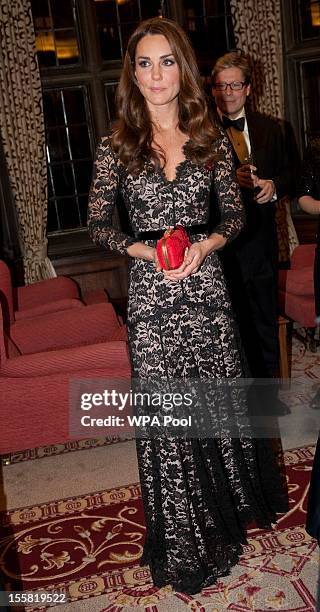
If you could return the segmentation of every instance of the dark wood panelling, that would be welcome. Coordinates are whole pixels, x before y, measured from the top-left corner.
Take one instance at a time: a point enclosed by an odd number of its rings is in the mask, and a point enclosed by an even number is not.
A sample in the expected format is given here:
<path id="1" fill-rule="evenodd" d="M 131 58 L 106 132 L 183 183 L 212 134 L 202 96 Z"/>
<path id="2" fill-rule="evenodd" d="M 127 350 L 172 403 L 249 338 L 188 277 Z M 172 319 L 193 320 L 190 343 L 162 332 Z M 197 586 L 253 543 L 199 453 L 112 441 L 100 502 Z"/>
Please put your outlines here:
<path id="1" fill-rule="evenodd" d="M 58 275 L 67 275 L 74 279 L 78 284 L 82 293 L 98 289 L 106 289 L 111 299 L 121 300 L 127 296 L 127 269 L 128 259 L 126 256 L 109 253 L 89 253 L 91 254 L 77 255 L 77 257 L 69 256 L 51 260 Z"/>

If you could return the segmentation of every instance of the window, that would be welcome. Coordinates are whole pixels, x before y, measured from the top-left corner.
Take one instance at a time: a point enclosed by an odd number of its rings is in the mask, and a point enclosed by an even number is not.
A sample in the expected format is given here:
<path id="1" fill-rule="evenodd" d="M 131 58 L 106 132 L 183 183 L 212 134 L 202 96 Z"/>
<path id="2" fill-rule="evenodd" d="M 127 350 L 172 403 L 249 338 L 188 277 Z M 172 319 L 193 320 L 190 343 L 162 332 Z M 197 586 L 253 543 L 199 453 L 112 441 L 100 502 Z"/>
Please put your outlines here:
<path id="1" fill-rule="evenodd" d="M 32 9 L 43 90 L 44 114 L 46 129 L 49 198 L 47 231 L 51 242 L 56 239 L 57 244 L 61 244 L 61 235 L 67 240 L 71 233 L 86 232 L 87 202 L 95 148 L 100 136 L 106 133 L 111 122 L 116 116 L 115 93 L 129 36 L 141 20 L 162 14 L 176 19 L 186 30 L 195 48 L 203 76 L 210 74 L 214 58 L 234 45 L 228 0 L 31 0 Z"/>
<path id="2" fill-rule="evenodd" d="M 86 223 L 87 202 L 92 170 L 92 160 L 94 148 L 94 139 L 89 110 L 88 92 L 84 86 L 72 87 L 61 89 L 49 89 L 44 92 L 43 102 L 46 119 L 47 154 L 48 164 L 48 189 L 49 193 L 48 212 L 48 227 L 53 231 L 59 231 L 76 227 L 85 227 Z"/>
<path id="3" fill-rule="evenodd" d="M 301 72 L 302 94 L 304 127 L 307 143 L 311 135 L 312 136 L 320 133 L 320 60 L 314 60 L 312 61 L 305 61 L 301 63 Z"/>
<path id="4" fill-rule="evenodd" d="M 286 118 L 292 123 L 302 156 L 310 138 L 314 134 L 320 135 L 320 62 L 319 58 L 320 52 L 320 34 L 319 8 L 320 2 L 311 0 L 282 0 L 284 55 L 285 101 Z M 314 217 L 302 211 L 296 206 L 293 210 L 293 217 L 299 240 L 303 243 L 316 241 L 317 222 Z"/>
<path id="5" fill-rule="evenodd" d="M 308 0 L 282 0 L 282 9 L 284 32 L 285 91 L 286 91 L 285 105 L 287 116 L 295 130 L 297 140 L 302 154 L 311 135 L 320 134 L 320 63 L 319 59 L 320 45 L 320 1 Z"/>
<path id="6" fill-rule="evenodd" d="M 72 64 L 74 65 L 80 62 L 80 53 L 77 33 L 75 13 L 72 0 L 32 0 L 32 8 L 34 23 L 36 34 L 36 45 L 38 56 L 40 66 L 63 66 Z"/>
<path id="7" fill-rule="evenodd" d="M 97 29 L 98 31 L 101 56 L 104 61 L 108 61 L 111 59 L 123 59 L 128 40 L 132 32 L 141 20 L 161 14 L 163 7 L 161 8 L 162 3 L 156 0 L 96 0 L 95 5 Z"/>
<path id="8" fill-rule="evenodd" d="M 185 0 L 183 4 L 185 17 L 184 26 L 196 52 L 201 71 L 204 76 L 209 76 L 215 59 L 231 48 L 235 47 L 229 2 L 222 0 Z"/>
<path id="9" fill-rule="evenodd" d="M 320 37 L 320 0 L 299 0 L 298 27 L 298 36 L 301 41 L 306 40 L 312 39 Z"/>
<path id="10" fill-rule="evenodd" d="M 36 37 L 36 45 L 42 77 L 48 172 L 48 214 L 47 231 L 50 236 L 61 232 L 80 231 L 86 228 L 87 204 L 95 147 L 100 135 L 106 132 L 116 113 L 114 98 L 124 52 L 128 37 L 142 18 L 157 15 L 163 10 L 164 2 L 159 0 L 32 0 L 32 8 Z"/>
<path id="11" fill-rule="evenodd" d="M 106 106 L 107 118 L 109 123 L 114 119 L 116 115 L 115 96 L 117 86 L 118 82 L 116 81 L 113 82 L 111 81 L 104 83 L 105 98 L 106 102 Z"/>

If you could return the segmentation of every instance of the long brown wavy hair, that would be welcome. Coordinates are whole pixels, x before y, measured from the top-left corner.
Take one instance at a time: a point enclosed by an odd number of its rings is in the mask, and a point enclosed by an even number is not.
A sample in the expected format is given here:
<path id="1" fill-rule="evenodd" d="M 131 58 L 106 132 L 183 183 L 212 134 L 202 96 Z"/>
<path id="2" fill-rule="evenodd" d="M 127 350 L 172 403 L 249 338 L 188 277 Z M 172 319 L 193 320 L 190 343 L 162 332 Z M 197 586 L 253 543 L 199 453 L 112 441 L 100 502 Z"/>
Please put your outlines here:
<path id="1" fill-rule="evenodd" d="M 141 171 L 146 161 L 152 161 L 156 167 L 160 165 L 160 157 L 165 161 L 165 154 L 161 155 L 152 147 L 153 133 L 151 117 L 145 100 L 136 83 L 135 74 L 135 60 L 136 48 L 140 40 L 147 35 L 163 35 L 167 40 L 178 65 L 180 74 L 180 89 L 178 97 L 179 113 L 179 130 L 190 137 L 185 147 L 186 156 L 194 162 L 200 164 L 212 164 L 216 157 L 213 150 L 213 141 L 219 137 L 219 133 L 209 120 L 205 95 L 203 91 L 199 72 L 193 50 L 185 33 L 175 22 L 169 19 L 157 17 L 141 22 L 129 40 L 125 56 L 123 68 L 116 96 L 118 112 L 118 119 L 112 130 L 112 144 L 120 159 L 132 174 L 137 174 Z"/>

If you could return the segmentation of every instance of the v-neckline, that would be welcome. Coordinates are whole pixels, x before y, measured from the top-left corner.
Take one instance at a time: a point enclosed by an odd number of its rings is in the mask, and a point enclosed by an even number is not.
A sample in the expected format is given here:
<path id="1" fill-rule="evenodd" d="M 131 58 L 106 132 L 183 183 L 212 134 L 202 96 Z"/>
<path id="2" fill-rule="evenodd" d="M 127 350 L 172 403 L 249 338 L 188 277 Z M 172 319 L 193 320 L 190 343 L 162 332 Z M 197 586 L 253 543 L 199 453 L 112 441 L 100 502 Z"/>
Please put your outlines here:
<path id="1" fill-rule="evenodd" d="M 176 182 L 180 179 L 181 174 L 185 164 L 190 161 L 186 156 L 183 160 L 176 165 L 175 170 L 175 176 L 171 179 L 168 178 L 164 169 L 164 167 L 159 166 L 159 173 L 162 175 L 164 182 L 168 184 L 172 184 Z"/>
<path id="2" fill-rule="evenodd" d="M 175 176 L 171 179 L 169 179 L 165 171 L 164 167 L 159 166 L 159 170 L 164 180 L 167 184 L 172 184 L 179 180 L 182 170 L 183 169 L 185 164 L 190 161 L 186 156 L 176 165 L 175 170 Z M 186 145 L 190 142 L 190 138 L 188 138 L 182 147 L 182 151 L 185 155 L 185 150 Z"/>

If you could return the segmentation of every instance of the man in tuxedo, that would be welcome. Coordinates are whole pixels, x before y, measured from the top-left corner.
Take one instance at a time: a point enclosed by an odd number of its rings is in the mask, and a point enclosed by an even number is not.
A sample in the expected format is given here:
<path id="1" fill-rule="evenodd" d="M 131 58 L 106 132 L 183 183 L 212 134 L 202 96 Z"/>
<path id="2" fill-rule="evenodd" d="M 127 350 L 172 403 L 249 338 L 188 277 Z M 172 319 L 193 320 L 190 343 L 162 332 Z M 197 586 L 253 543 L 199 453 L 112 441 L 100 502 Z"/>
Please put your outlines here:
<path id="1" fill-rule="evenodd" d="M 250 66 L 246 57 L 234 51 L 219 58 L 212 71 L 212 91 L 216 105 L 216 120 L 225 129 L 233 149 L 237 177 L 241 188 L 246 214 L 246 228 L 221 254 L 232 303 L 237 317 L 241 336 L 252 376 L 260 378 L 279 376 L 279 357 L 277 311 L 277 282 L 278 252 L 275 216 L 275 207 L 278 199 L 291 192 L 293 178 L 288 157 L 285 134 L 278 121 L 257 112 L 250 112 L 245 105 L 251 89 L 251 73 Z"/>

